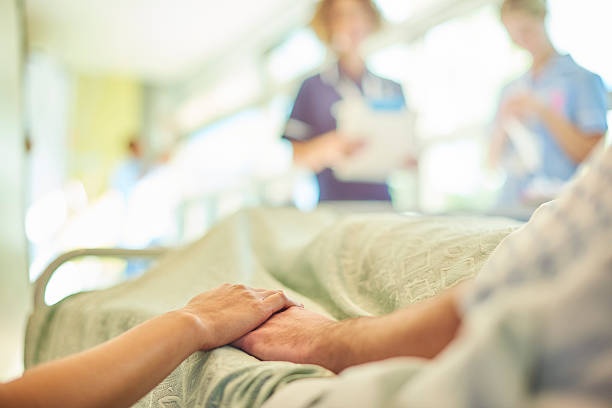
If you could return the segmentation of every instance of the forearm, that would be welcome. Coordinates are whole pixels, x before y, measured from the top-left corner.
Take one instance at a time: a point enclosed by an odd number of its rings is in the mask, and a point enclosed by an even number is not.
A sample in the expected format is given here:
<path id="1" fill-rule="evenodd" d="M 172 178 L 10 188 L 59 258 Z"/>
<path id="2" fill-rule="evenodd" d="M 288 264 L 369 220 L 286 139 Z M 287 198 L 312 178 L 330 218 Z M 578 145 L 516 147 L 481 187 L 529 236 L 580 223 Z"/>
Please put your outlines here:
<path id="1" fill-rule="evenodd" d="M 31 369 L 21 378 L 3 386 L 0 396 L 0 406 L 36 407 L 88 408 L 93 407 L 129 407 L 153 388 L 175 369 L 186 357 L 198 350 L 201 328 L 194 317 L 181 312 L 170 312 L 149 321 L 104 344 L 85 352 Z"/>
<path id="2" fill-rule="evenodd" d="M 293 151 L 293 161 L 296 166 L 305 168 L 313 170 L 316 166 L 313 159 L 311 149 L 308 142 L 303 142 L 291 140 Z"/>
<path id="3" fill-rule="evenodd" d="M 569 121 L 562 116 L 547 107 L 541 107 L 539 115 L 546 126 L 559 143 L 567 155 L 576 163 L 581 163 L 589 154 L 601 138 L 602 134 L 589 134 L 581 131 Z"/>
<path id="4" fill-rule="evenodd" d="M 326 156 L 326 151 L 324 146 L 322 146 L 326 141 L 326 135 L 322 135 L 306 141 L 291 141 L 293 149 L 293 163 L 299 167 L 308 169 L 314 172 L 321 172 L 328 164 L 328 160 Z"/>
<path id="5" fill-rule="evenodd" d="M 330 326 L 328 333 L 317 348 L 313 360 L 337 373 L 350 366 L 394 357 L 407 356 L 433 358 L 440 352 L 454 339 L 461 324 L 461 320 L 456 303 L 457 290 L 450 290 L 435 298 L 385 316 L 360 318 L 343 321 Z"/>

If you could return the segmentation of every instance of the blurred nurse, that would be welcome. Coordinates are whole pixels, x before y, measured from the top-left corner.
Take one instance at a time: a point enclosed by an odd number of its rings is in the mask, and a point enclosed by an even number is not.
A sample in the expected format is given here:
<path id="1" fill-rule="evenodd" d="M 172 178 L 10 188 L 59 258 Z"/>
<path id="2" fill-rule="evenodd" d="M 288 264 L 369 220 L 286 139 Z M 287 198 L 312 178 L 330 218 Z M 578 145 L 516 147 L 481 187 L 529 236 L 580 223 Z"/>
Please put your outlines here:
<path id="1" fill-rule="evenodd" d="M 379 11 L 371 0 L 320 0 L 311 24 L 318 37 L 327 45 L 337 58 L 337 62 L 317 75 L 305 80 L 299 91 L 283 137 L 292 142 L 295 164 L 311 168 L 317 175 L 320 192 L 320 200 L 389 200 L 389 195 L 385 184 L 340 181 L 335 177 L 331 167 L 360 148 L 359 144 L 351 140 L 337 131 L 337 123 L 332 111 L 333 106 L 338 101 L 356 96 L 363 97 L 369 105 L 382 109 L 401 109 L 405 107 L 405 100 L 399 84 L 375 75 L 368 70 L 360 52 L 361 46 L 368 36 L 381 26 L 381 17 Z"/>
<path id="2" fill-rule="evenodd" d="M 555 49 L 547 33 L 545 21 L 547 14 L 546 0 L 505 0 L 501 7 L 501 19 L 512 40 L 532 56 L 532 65 L 529 71 L 508 85 L 503 92 L 496 121 L 496 127 L 491 148 L 491 164 L 496 165 L 504 159 L 523 155 L 522 172 L 506 168 L 508 175 L 504 193 L 505 204 L 512 204 L 525 199 L 525 192 L 539 180 L 549 180 L 561 183 L 569 180 L 581 162 L 585 159 L 607 131 L 607 93 L 600 77 L 580 66 L 568 55 L 560 55 Z M 518 133 L 514 138 L 512 132 Z"/>

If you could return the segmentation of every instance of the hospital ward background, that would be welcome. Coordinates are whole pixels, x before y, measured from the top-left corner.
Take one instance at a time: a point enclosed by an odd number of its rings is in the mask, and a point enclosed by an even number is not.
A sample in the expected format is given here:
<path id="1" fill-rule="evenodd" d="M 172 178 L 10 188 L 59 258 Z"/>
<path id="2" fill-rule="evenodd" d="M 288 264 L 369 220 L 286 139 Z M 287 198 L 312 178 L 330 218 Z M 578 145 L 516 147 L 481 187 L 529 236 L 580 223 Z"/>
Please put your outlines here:
<path id="1" fill-rule="evenodd" d="M 147 1 L 141 0 L 0 0 L 0 322 L 0 381 L 9 380 L 23 372 L 26 324 L 30 313 L 78 293 L 105 289 L 146 275 L 160 258 L 196 243 L 216 228 L 221 238 L 248 217 L 251 230 L 220 249 L 242 266 L 240 237 L 250 237 L 278 248 L 291 245 L 344 217 L 364 217 L 363 231 L 334 230 L 310 245 L 308 255 L 325 266 L 324 252 L 341 249 L 334 238 L 370 233 L 380 239 L 377 250 L 409 256 L 401 244 L 402 234 L 382 233 L 375 225 L 393 225 L 388 217 L 409 217 L 415 230 L 445 242 L 443 217 L 486 220 L 481 227 L 454 231 L 468 241 L 477 230 L 487 256 L 504 236 L 529 219 L 539 205 L 555 198 L 572 176 L 588 165 L 588 159 L 566 160 L 561 147 L 536 135 L 543 130 L 527 120 L 500 121 L 500 107 L 513 88 L 532 86 L 562 112 L 586 98 L 587 113 L 576 115 L 602 138 L 593 151 L 612 143 L 606 125 L 612 118 L 612 25 L 612 3 L 608 0 L 549 0 L 546 24 L 558 61 L 544 69 L 553 77 L 575 68 L 591 75 L 585 82 L 548 87 L 527 77 L 533 57 L 515 41 L 499 18 L 500 0 L 376 0 L 381 24 L 357 47 L 366 67 L 357 82 L 337 59 L 343 55 L 334 41 L 328 41 L 313 19 L 319 2 L 310 0 Z M 491 162 L 497 126 L 507 133 L 507 149 Z M 342 158 L 314 155 L 315 148 L 334 150 L 343 136 Z M 335 305 L 331 315 L 350 316 L 360 311 Z M 372 309 L 383 314 L 396 306 L 382 302 Z M 603 121 L 585 117 L 595 109 L 603 109 Z M 189 259 L 176 262 L 189 270 Z M 436 218 L 435 227 L 421 223 Z M 420 294 L 417 281 L 410 292 Z M 292 265 L 278 261 L 278 268 Z"/>

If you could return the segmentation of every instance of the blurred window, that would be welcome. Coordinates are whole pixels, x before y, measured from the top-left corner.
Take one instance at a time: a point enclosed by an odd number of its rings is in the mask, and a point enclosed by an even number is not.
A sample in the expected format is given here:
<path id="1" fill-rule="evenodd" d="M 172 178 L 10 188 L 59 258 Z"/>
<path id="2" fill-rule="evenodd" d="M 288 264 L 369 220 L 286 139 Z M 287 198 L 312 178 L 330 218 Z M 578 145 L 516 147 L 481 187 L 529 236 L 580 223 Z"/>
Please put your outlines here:
<path id="1" fill-rule="evenodd" d="M 418 114 L 417 136 L 421 144 L 422 155 L 420 159 L 420 206 L 426 212 L 437 212 L 459 209 L 481 210 L 491 203 L 496 185 L 489 182 L 482 168 L 489 125 L 496 110 L 500 91 L 506 83 L 524 71 L 528 66 L 528 57 L 513 46 L 499 20 L 497 6 L 486 6 L 471 13 L 446 22 L 431 29 L 419 40 L 408 44 L 395 44 L 375 52 L 368 61 L 372 71 L 402 83 L 407 96 L 409 108 Z"/>
<path id="2" fill-rule="evenodd" d="M 308 29 L 301 29 L 290 35 L 282 44 L 271 51 L 268 56 L 266 65 L 271 79 L 276 83 L 281 84 L 293 80 L 314 70 L 320 66 L 324 61 L 326 54 L 325 46 L 320 42 L 312 30 Z"/>
<path id="3" fill-rule="evenodd" d="M 609 40 L 612 36 L 612 25 L 609 20 L 612 15 L 612 0 L 584 0 L 578 1 L 556 0 L 549 0 L 550 10 L 549 26 L 551 37 L 555 45 L 560 51 L 572 54 L 577 63 L 602 76 L 609 90 L 612 90 L 612 54 L 609 50 Z"/>
<path id="4" fill-rule="evenodd" d="M 487 6 L 477 11 L 441 24 L 429 30 L 421 40 L 407 45 L 395 44 L 370 56 L 370 65 L 374 71 L 401 82 L 408 94 L 409 104 L 419 115 L 419 133 L 421 137 L 428 138 L 452 133 L 463 127 L 489 122 L 496 109 L 499 92 L 505 83 L 524 71 L 528 65 L 528 57 L 512 45 L 499 21 L 497 7 Z"/>
<path id="5" fill-rule="evenodd" d="M 259 73 L 254 65 L 248 64 L 230 70 L 211 87 L 204 92 L 199 93 L 187 102 L 180 106 L 176 118 L 179 126 L 183 129 L 196 129 L 204 123 L 230 115 L 238 109 L 246 109 L 259 98 L 264 89 Z"/>
<path id="6" fill-rule="evenodd" d="M 376 0 L 376 3 L 380 9 L 385 19 L 393 23 L 399 23 L 404 21 L 412 15 L 417 7 L 425 2 L 421 0 L 414 0 L 410 1 L 402 0 Z"/>

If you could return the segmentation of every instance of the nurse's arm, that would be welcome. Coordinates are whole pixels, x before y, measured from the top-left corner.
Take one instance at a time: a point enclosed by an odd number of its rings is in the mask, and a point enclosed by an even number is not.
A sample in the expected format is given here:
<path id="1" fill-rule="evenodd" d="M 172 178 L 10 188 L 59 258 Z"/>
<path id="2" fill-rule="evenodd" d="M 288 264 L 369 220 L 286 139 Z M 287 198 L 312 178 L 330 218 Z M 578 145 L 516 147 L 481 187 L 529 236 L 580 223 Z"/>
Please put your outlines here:
<path id="1" fill-rule="evenodd" d="M 488 153 L 488 158 L 487 163 L 490 169 L 496 169 L 500 165 L 501 159 L 503 153 L 504 147 L 508 140 L 507 134 L 503 129 L 500 124 L 496 123 L 494 128 Z"/>
<path id="2" fill-rule="evenodd" d="M 361 145 L 361 143 L 353 141 L 347 138 L 338 131 L 330 131 L 306 141 L 291 141 L 293 148 L 293 160 L 295 165 L 309 169 L 317 173 L 338 163 L 339 161 L 355 152 Z"/>
<path id="3" fill-rule="evenodd" d="M 598 143 L 605 134 L 602 132 L 598 132 L 590 133 L 582 131 L 564 117 L 558 113 L 546 106 L 543 105 L 538 108 L 538 115 L 561 146 L 567 155 L 577 164 L 581 163 Z"/>
<path id="4" fill-rule="evenodd" d="M 247 288 L 241 285 L 223 285 L 217 289 L 198 295 L 184 308 L 161 315 L 134 328 L 114 339 L 90 350 L 28 370 L 22 377 L 7 384 L 0 384 L 0 407 L 32 408 L 36 407 L 57 408 L 130 407 L 165 378 L 187 357 L 198 350 L 207 350 L 230 343 L 261 324 L 277 311 L 296 304 L 286 298 L 282 292 Z"/>

